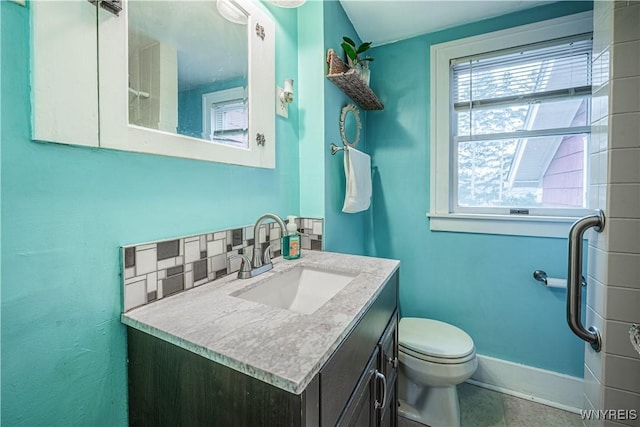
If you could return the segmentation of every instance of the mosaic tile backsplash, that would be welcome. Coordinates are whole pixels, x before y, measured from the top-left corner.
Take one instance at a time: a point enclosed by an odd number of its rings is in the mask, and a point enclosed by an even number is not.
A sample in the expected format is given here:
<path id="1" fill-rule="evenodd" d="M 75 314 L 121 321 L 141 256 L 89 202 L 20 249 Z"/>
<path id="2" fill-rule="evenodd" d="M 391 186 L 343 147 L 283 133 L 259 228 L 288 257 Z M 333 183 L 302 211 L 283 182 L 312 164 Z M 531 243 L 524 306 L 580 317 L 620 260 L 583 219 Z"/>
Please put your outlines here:
<path id="1" fill-rule="evenodd" d="M 232 255 L 244 254 L 251 260 L 256 242 L 252 225 L 243 227 L 168 240 L 122 247 L 123 307 L 124 312 L 191 288 L 207 283 L 236 272 L 240 269 L 241 261 L 240 257 L 229 260 Z M 301 250 L 322 250 L 323 219 L 297 218 L 298 231 L 301 235 Z M 271 222 L 261 225 L 257 241 L 263 252 L 269 244 L 272 248 L 272 259 L 281 256 L 281 229 L 276 223 Z"/>

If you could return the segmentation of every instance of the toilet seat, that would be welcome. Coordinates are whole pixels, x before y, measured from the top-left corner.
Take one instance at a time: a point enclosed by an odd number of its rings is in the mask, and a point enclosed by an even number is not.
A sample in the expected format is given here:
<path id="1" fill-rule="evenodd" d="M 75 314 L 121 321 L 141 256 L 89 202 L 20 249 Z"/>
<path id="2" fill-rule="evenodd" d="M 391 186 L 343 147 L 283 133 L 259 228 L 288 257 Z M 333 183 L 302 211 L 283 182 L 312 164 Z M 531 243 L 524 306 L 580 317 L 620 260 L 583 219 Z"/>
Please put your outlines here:
<path id="1" fill-rule="evenodd" d="M 475 357 L 475 347 L 472 339 L 466 332 L 452 325 L 432 319 L 414 318 L 402 318 L 399 323 L 399 351 L 416 358 L 434 363 L 449 364 L 465 363 Z"/>

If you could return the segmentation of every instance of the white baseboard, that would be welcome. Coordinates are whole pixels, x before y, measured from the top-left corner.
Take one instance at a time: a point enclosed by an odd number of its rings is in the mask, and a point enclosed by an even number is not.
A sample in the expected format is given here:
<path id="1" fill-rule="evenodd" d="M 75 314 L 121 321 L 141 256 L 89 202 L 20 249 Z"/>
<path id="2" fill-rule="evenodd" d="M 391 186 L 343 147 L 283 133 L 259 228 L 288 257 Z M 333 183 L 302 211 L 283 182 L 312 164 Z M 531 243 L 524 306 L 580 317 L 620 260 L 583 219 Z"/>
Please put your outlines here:
<path id="1" fill-rule="evenodd" d="M 570 412 L 578 413 L 584 405 L 583 379 L 555 372 L 481 355 L 478 355 L 478 369 L 467 382 L 481 387 L 533 401 Z"/>

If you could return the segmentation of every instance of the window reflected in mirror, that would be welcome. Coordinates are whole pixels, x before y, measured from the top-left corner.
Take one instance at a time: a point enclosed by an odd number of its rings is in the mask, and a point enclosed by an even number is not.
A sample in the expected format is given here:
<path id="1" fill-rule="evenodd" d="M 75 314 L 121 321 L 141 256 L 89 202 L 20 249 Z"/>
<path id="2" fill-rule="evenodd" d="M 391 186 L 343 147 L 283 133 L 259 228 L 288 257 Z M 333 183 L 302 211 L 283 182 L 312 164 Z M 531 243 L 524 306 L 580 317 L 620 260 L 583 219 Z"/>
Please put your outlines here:
<path id="1" fill-rule="evenodd" d="M 247 14 L 230 0 L 206 2 L 196 1 L 174 2 L 139 0 L 129 0 L 128 13 L 129 124 L 229 145 L 248 148 L 248 34 L 246 22 Z M 220 12 L 225 13 L 225 19 Z"/>

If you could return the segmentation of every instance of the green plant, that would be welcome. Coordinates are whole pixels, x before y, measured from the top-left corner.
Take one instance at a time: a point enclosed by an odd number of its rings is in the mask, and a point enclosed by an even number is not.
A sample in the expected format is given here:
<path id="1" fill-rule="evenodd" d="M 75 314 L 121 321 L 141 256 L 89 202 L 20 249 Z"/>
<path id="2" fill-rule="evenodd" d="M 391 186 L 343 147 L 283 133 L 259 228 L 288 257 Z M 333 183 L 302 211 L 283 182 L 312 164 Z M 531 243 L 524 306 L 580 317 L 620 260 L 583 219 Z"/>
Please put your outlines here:
<path id="1" fill-rule="evenodd" d="M 362 68 L 367 68 L 369 63 L 375 59 L 369 56 L 361 57 L 360 55 L 367 51 L 371 47 L 372 42 L 365 42 L 356 47 L 356 43 L 350 38 L 344 35 L 342 44 L 341 45 L 345 52 L 347 56 L 350 67 L 355 68 L 359 63 Z"/>

